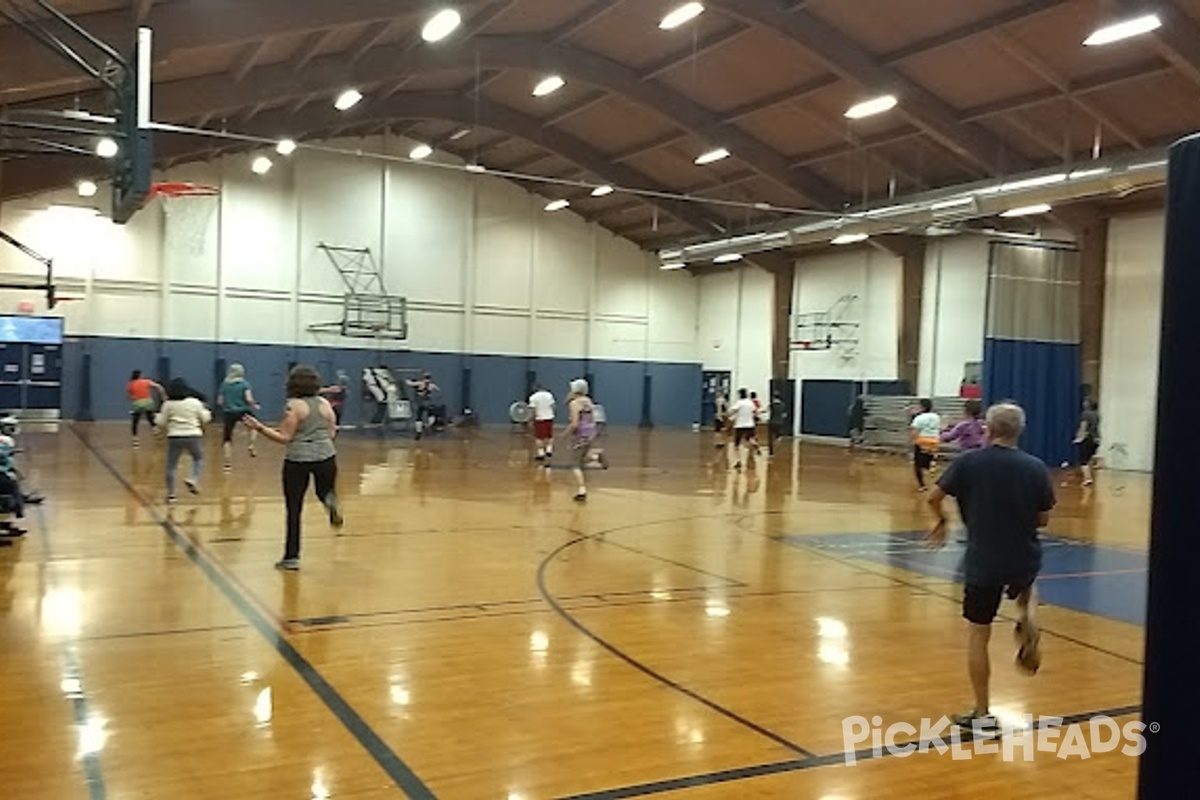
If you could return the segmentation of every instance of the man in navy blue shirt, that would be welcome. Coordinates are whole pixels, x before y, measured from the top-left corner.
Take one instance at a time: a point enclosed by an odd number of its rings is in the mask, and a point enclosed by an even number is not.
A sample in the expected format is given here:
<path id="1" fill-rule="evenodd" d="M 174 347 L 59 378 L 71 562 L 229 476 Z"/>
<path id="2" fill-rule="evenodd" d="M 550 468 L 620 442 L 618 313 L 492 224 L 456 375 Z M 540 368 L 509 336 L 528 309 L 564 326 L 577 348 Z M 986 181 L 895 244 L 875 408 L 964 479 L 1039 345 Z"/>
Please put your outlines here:
<path id="1" fill-rule="evenodd" d="M 944 474 L 928 500 L 939 518 L 928 539 L 939 548 L 945 543 L 948 523 L 943 504 L 946 496 L 956 498 L 967 532 L 964 577 L 963 615 L 970 624 L 968 669 L 975 697 L 975 708 L 954 718 L 956 724 L 974 729 L 994 729 L 998 727 L 989 710 L 990 665 L 988 651 L 992 625 L 1004 595 L 1016 601 L 1020 615 L 1015 629 L 1020 645 L 1017 663 L 1031 674 L 1040 667 L 1039 632 L 1035 617 L 1037 602 L 1034 582 L 1043 562 L 1037 531 L 1047 525 L 1056 500 L 1050 473 L 1040 460 L 1019 450 L 1018 443 L 1025 424 L 1025 412 L 1016 404 L 1006 403 L 989 408 L 987 419 L 989 447 L 959 455 Z"/>

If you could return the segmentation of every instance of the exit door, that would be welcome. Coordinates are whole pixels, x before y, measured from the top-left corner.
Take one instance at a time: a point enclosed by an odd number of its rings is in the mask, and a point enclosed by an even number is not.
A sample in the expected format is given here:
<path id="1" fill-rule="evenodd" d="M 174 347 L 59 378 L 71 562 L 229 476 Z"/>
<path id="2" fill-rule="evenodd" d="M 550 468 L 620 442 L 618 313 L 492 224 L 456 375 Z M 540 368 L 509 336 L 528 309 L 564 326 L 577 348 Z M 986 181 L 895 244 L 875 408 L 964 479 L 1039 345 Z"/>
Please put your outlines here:
<path id="1" fill-rule="evenodd" d="M 60 345 L 13 343 L 0 343 L 0 411 L 59 411 L 61 407 L 62 367 L 62 349 Z"/>
<path id="2" fill-rule="evenodd" d="M 708 371 L 702 374 L 702 394 L 701 421 L 703 426 L 711 428 L 715 422 L 718 396 L 723 396 L 727 404 L 730 400 L 732 381 L 731 372 Z"/>

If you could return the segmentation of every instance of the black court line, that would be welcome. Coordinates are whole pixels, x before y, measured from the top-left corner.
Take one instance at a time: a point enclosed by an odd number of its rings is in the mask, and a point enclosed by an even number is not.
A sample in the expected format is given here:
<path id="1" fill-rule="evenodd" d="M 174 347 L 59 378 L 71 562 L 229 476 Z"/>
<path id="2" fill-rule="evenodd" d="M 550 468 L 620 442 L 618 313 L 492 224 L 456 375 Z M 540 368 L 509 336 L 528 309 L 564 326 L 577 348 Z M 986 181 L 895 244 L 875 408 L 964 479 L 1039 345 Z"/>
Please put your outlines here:
<path id="1" fill-rule="evenodd" d="M 719 714 L 791 751 L 806 757 L 813 757 L 813 753 L 780 735 L 752 721 L 656 671 L 601 637 L 581 622 L 563 607 L 548 589 L 546 583 L 546 572 L 550 564 L 565 551 L 584 542 L 593 540 L 592 536 L 578 536 L 561 545 L 543 559 L 537 568 L 537 586 L 542 599 L 565 621 L 583 635 L 590 639 L 616 657 L 656 681 L 698 702 Z"/>
<path id="2" fill-rule="evenodd" d="M 411 798 L 419 800 L 433 800 L 436 796 L 307 659 L 285 638 L 278 632 L 267 617 L 242 595 L 209 558 L 182 534 L 171 520 L 162 516 L 133 486 L 106 456 L 71 424 L 70 429 L 80 441 L 116 480 L 139 501 L 168 537 L 203 573 L 209 580 L 276 651 L 309 687 L 400 789 Z"/>
<path id="3" fill-rule="evenodd" d="M 132 639 L 161 637 L 240 630 L 248 630 L 249 626 L 245 623 L 235 623 L 231 624 L 168 629 L 155 631 L 139 631 L 119 633 L 99 634 L 77 637 L 76 641 L 97 642 Z"/>
<path id="4" fill-rule="evenodd" d="M 796 772 L 847 763 L 850 753 L 841 752 L 792 760 L 781 761 L 698 774 L 562 797 L 558 800 L 619 800 L 734 782 L 784 773 Z M 1114 719 L 1140 713 L 1141 705 L 1130 705 L 1065 716 L 1054 725 L 1042 718 L 1033 724 L 1035 728 L 1060 728 L 1083 723 L 1093 718 L 1104 716 Z M 896 756 L 900 754 L 887 750 L 864 749 L 853 752 L 854 762 L 860 762 Z M 897 742 L 896 748 L 915 746 L 925 755 L 936 749 L 935 739 Z M 958 740 L 964 744 L 974 742 L 972 731 L 963 731 Z M 942 744 L 950 744 L 943 739 Z"/>
<path id="5" fill-rule="evenodd" d="M 674 566 L 725 582 L 733 587 L 745 588 L 749 584 L 718 574 L 637 548 L 632 546 L 610 541 L 605 538 L 594 538 L 593 540 L 604 545 L 617 548 Z"/>

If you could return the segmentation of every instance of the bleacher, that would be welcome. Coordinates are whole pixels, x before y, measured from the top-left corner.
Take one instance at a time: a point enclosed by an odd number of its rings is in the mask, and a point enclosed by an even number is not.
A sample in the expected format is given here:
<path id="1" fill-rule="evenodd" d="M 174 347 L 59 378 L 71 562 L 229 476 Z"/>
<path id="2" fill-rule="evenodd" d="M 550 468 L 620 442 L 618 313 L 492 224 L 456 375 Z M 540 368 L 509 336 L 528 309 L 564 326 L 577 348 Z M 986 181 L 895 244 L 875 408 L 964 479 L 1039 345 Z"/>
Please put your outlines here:
<path id="1" fill-rule="evenodd" d="M 863 448 L 886 452 L 908 452 L 912 446 L 909 430 L 912 412 L 922 398 L 910 396 L 864 396 L 865 422 Z M 943 427 L 948 427 L 963 419 L 964 398 L 956 397 L 932 397 L 933 410 L 941 416 Z M 956 449 L 953 445 L 943 446 L 944 452 L 953 453 Z"/>

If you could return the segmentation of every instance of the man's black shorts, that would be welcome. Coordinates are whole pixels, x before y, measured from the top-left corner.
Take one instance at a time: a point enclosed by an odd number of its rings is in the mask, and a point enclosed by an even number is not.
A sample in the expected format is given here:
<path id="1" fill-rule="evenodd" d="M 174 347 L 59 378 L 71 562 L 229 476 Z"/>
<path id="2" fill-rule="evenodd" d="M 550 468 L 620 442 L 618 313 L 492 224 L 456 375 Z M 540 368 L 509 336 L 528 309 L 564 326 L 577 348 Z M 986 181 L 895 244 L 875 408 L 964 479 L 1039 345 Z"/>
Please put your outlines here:
<path id="1" fill-rule="evenodd" d="M 1014 600 L 1034 583 L 1035 577 L 1029 578 L 1003 585 L 989 586 L 981 586 L 969 584 L 965 585 L 963 600 L 963 617 L 973 624 L 990 625 L 994 620 L 998 612 L 1002 598 L 1006 593 L 1010 600 Z"/>

